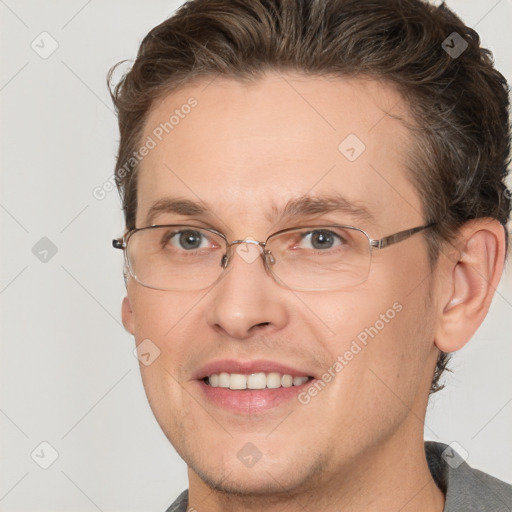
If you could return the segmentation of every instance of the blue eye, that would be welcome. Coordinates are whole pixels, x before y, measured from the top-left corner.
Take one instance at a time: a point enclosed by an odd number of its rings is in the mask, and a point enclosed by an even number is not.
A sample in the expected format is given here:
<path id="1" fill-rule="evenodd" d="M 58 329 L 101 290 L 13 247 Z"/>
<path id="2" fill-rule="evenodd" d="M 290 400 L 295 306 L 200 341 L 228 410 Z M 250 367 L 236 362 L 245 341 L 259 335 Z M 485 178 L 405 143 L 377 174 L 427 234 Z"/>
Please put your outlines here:
<path id="1" fill-rule="evenodd" d="M 307 241 L 309 245 L 308 249 L 310 248 L 318 250 L 324 250 L 334 248 L 332 247 L 341 245 L 344 241 L 341 236 L 330 230 L 313 230 L 302 234 L 302 240 Z"/>
<path id="2" fill-rule="evenodd" d="M 201 249 L 208 247 L 208 240 L 206 236 L 199 231 L 191 230 L 185 230 L 181 231 L 177 231 L 170 233 L 163 238 L 164 245 L 167 243 L 178 249 L 184 249 L 185 251 L 189 251 Z"/>

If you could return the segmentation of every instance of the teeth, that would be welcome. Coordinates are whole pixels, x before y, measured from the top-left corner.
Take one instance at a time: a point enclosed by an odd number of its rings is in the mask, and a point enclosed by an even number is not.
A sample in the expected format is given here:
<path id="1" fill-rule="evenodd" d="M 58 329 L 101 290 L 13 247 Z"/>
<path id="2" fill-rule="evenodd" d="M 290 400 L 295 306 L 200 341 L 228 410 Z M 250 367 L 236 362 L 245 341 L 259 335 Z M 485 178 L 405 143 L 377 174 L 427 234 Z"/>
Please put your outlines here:
<path id="1" fill-rule="evenodd" d="M 241 374 L 231 374 L 230 377 L 230 381 L 229 388 L 235 390 L 239 390 L 246 389 L 247 387 L 247 378 L 245 375 Z"/>
<path id="2" fill-rule="evenodd" d="M 293 384 L 293 379 L 291 375 L 286 374 L 281 377 L 281 386 L 284 387 L 291 387 Z"/>
<path id="3" fill-rule="evenodd" d="M 274 372 L 267 374 L 267 388 L 274 389 L 281 387 L 281 375 L 278 373 Z"/>
<path id="4" fill-rule="evenodd" d="M 293 377 L 292 383 L 294 386 L 298 386 L 304 383 L 307 379 L 307 377 L 305 381 L 304 379 L 306 378 L 302 377 Z"/>
<path id="5" fill-rule="evenodd" d="M 266 388 L 267 380 L 265 373 L 257 373 L 247 376 L 247 388 L 252 389 L 264 389 Z M 211 383 L 211 378 L 210 381 Z"/>
<path id="6" fill-rule="evenodd" d="M 224 372 L 223 372 L 219 374 L 218 385 L 219 387 L 228 388 L 230 384 L 230 376 L 228 373 Z"/>
<path id="7" fill-rule="evenodd" d="M 288 374 L 282 374 L 275 372 L 271 372 L 267 374 L 261 372 L 248 375 L 234 373 L 230 374 L 226 372 L 222 372 L 219 374 L 213 374 L 208 377 L 208 384 L 213 387 L 220 387 L 235 390 L 254 389 L 252 390 L 263 389 L 276 389 L 282 387 L 300 386 L 309 380 L 308 376 L 294 377 Z"/>

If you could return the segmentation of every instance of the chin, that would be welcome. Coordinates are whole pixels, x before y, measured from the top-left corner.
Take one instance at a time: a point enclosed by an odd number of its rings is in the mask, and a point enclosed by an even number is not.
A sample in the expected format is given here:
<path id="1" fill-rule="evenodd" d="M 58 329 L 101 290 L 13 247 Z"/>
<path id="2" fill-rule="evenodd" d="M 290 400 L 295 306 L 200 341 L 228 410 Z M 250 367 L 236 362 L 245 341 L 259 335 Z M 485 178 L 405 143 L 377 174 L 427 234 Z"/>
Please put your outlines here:
<path id="1" fill-rule="evenodd" d="M 282 469 L 272 472 L 263 467 L 258 470 L 254 468 L 240 472 L 239 468 L 226 468 L 223 472 L 213 466 L 203 470 L 200 468 L 190 468 L 207 486 L 216 491 L 225 494 L 242 497 L 268 497 L 273 496 L 277 499 L 281 496 L 288 496 L 295 489 L 301 488 L 304 480 L 296 473 L 285 477 L 282 473 Z"/>
<path id="2" fill-rule="evenodd" d="M 221 457 L 209 452 L 207 458 L 200 457 L 194 452 L 192 457 L 182 455 L 191 472 L 196 474 L 207 486 L 216 491 L 234 496 L 275 499 L 277 501 L 284 497 L 288 498 L 298 491 L 304 492 L 311 482 L 318 482 L 318 477 L 325 469 L 325 464 L 320 455 L 308 455 L 313 460 L 307 461 L 292 454 L 297 454 L 297 449 L 290 449 L 289 453 L 280 453 L 278 459 L 269 460 L 268 456 L 262 454 L 261 458 L 250 467 L 246 467 L 241 461 L 225 452 Z"/>

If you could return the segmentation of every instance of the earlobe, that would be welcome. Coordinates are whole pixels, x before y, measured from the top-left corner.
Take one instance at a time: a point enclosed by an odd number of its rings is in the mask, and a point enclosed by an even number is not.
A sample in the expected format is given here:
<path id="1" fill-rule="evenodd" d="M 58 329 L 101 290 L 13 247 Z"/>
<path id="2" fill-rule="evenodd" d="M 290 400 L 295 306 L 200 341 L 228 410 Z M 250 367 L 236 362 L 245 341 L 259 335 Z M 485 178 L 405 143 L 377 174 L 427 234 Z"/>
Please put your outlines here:
<path id="1" fill-rule="evenodd" d="M 130 334 L 134 335 L 134 320 L 133 316 L 134 316 L 130 303 L 128 296 L 125 296 L 122 302 L 122 322 L 124 327 Z"/>
<path id="2" fill-rule="evenodd" d="M 503 270 L 505 249 L 505 234 L 503 226 L 495 219 L 477 219 L 467 222 L 461 229 L 458 244 L 459 256 L 456 262 L 446 260 L 442 263 L 448 267 L 444 276 L 449 276 L 443 286 L 446 291 L 444 302 L 439 304 L 440 311 L 436 328 L 435 343 L 438 349 L 444 352 L 453 352 L 459 350 L 469 341 L 483 321 L 488 311 L 496 288 L 499 282 Z"/>

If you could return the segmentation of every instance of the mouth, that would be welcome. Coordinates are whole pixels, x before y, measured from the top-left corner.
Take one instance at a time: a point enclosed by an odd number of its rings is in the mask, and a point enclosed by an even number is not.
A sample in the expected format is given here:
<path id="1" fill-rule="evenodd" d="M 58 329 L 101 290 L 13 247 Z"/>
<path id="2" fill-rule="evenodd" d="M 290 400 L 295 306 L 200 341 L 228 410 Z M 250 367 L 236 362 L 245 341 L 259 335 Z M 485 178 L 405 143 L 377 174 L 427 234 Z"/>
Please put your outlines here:
<path id="1" fill-rule="evenodd" d="M 194 376 L 201 390 L 203 399 L 213 406 L 242 415 L 249 415 L 260 414 L 286 403 L 293 405 L 294 399 L 298 405 L 297 395 L 316 378 L 310 371 L 269 361 L 243 361 L 226 360 L 213 362 L 205 366 Z"/>
<path id="2" fill-rule="evenodd" d="M 239 391 L 287 388 L 294 386 L 298 387 L 313 379 L 311 376 L 293 376 L 290 374 L 283 374 L 276 372 L 271 372 L 267 373 L 261 372 L 247 374 L 222 372 L 220 373 L 215 373 L 204 378 L 203 382 L 209 386 Z"/>

